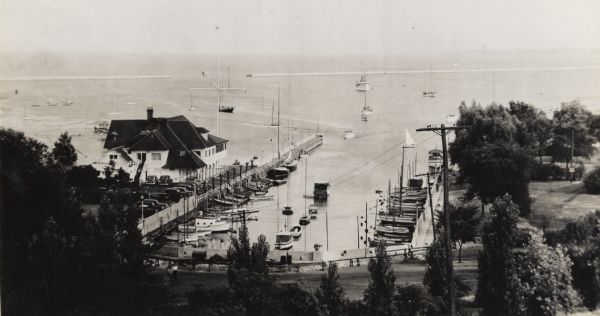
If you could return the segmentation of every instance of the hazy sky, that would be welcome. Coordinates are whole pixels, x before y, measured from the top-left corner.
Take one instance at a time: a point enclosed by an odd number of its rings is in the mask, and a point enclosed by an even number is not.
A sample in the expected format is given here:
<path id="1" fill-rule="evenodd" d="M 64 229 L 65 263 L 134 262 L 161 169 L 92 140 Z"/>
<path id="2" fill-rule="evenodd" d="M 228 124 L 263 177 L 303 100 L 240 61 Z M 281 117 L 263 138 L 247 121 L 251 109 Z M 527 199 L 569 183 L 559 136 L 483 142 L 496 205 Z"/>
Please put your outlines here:
<path id="1" fill-rule="evenodd" d="M 468 0 L 450 1 L 396 0 L 392 1 L 346 0 L 331 1 L 267 0 L 213 1 L 185 0 L 0 0 L 0 51 L 126 52 L 251 53 L 333 54 L 415 54 L 487 49 L 494 50 L 600 49 L 600 1 L 571 0 L 499 1 Z"/>

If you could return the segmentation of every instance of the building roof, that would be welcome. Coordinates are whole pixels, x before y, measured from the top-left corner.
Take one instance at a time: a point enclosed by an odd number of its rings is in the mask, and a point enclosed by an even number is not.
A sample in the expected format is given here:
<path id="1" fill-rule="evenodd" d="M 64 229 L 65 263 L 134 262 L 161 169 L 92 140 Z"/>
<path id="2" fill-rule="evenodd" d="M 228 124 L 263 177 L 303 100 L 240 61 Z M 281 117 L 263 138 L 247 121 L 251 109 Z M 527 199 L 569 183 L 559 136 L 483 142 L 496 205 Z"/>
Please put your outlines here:
<path id="1" fill-rule="evenodd" d="M 209 134 L 206 140 L 201 134 L 208 133 L 208 130 L 202 127 L 197 127 L 184 116 L 182 115 L 169 118 L 154 118 L 147 120 L 113 120 L 110 125 L 104 145 L 104 149 L 113 149 L 119 147 L 125 147 L 131 150 L 142 151 L 165 150 L 172 150 L 183 151 L 201 149 L 213 146 L 218 143 L 220 143 L 228 141 Z"/>
<path id="2" fill-rule="evenodd" d="M 206 164 L 197 156 L 193 153 L 189 151 L 182 151 L 173 150 L 169 151 L 166 163 L 162 168 L 175 169 L 197 169 L 201 168 L 206 167 Z"/>

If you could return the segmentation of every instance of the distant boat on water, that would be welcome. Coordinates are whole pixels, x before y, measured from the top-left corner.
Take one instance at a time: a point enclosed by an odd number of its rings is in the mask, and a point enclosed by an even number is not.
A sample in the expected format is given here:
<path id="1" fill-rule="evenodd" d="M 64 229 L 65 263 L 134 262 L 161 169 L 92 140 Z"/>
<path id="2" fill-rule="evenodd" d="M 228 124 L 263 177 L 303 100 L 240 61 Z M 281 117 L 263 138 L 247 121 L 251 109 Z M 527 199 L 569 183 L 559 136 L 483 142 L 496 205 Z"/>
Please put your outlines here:
<path id="1" fill-rule="evenodd" d="M 353 131 L 349 130 L 347 131 L 345 131 L 343 137 L 344 139 L 348 139 L 353 138 L 355 137 L 355 133 L 354 135 Z"/>
<path id="2" fill-rule="evenodd" d="M 367 91 L 371 89 L 370 87 L 370 83 L 368 82 L 366 74 L 363 74 L 360 79 L 356 82 L 356 90 L 359 91 Z"/>
<path id="3" fill-rule="evenodd" d="M 422 94 L 423 97 L 431 97 L 431 98 L 435 97 L 437 93 L 433 88 L 433 72 L 431 68 L 430 73 L 430 89 L 428 90 L 423 91 Z"/>

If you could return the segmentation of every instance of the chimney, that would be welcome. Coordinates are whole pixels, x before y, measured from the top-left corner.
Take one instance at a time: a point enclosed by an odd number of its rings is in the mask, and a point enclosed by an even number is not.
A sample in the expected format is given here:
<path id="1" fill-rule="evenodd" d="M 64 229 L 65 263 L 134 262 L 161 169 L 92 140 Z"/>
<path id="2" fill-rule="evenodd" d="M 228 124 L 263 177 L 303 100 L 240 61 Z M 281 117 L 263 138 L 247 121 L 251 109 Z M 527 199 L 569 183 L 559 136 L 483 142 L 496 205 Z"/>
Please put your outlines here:
<path id="1" fill-rule="evenodd" d="M 147 110 L 147 120 L 150 121 L 153 119 L 153 109 L 152 107 L 148 107 Z"/>

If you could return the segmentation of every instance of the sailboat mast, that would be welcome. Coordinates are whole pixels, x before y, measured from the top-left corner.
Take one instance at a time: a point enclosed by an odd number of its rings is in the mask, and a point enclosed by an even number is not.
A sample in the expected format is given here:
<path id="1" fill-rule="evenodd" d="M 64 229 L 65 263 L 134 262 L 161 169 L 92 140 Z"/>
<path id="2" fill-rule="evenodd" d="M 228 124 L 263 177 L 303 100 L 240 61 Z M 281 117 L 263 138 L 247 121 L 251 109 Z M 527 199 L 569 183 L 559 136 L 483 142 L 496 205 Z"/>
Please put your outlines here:
<path id="1" fill-rule="evenodd" d="M 278 106 L 278 121 L 277 128 L 278 126 L 277 133 L 277 143 L 278 157 L 279 161 L 281 159 L 280 146 L 280 87 L 278 87 L 278 102 L 277 100 Z"/>
<path id="2" fill-rule="evenodd" d="M 272 104 L 272 115 L 271 126 L 274 126 L 274 108 L 275 102 L 273 99 Z"/>
<path id="3" fill-rule="evenodd" d="M 217 115 L 217 130 L 216 132 L 217 136 L 220 136 L 219 130 L 220 118 L 220 89 L 221 91 L 220 82 L 220 56 L 218 56 L 218 60 L 217 77 L 217 104 L 218 108 Z"/>
<path id="4" fill-rule="evenodd" d="M 308 157 L 306 157 L 305 162 L 305 190 L 304 194 L 305 196 L 304 201 L 305 215 L 307 215 L 307 203 L 306 199 L 307 191 L 307 175 L 308 161 Z"/>

